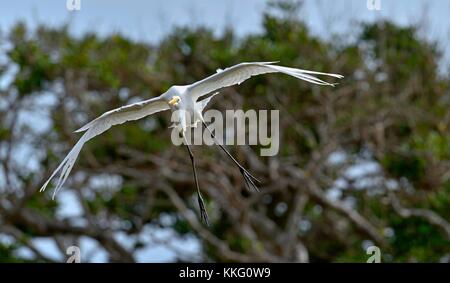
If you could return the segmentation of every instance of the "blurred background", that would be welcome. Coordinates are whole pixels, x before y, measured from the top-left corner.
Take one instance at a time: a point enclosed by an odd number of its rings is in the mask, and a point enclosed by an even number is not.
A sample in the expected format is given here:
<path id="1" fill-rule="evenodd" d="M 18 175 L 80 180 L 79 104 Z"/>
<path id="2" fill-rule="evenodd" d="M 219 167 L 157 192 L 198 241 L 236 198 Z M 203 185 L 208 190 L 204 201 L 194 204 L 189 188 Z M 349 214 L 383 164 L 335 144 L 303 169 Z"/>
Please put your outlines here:
<path id="1" fill-rule="evenodd" d="M 367 0 L 341 1 L 213 1 L 199 0 L 131 1 L 81 0 L 80 10 L 68 11 L 65 1 L 22 0 L 3 3 L 0 12 L 0 262 L 66 262 L 68 246 L 80 247 L 82 262 L 367 262 L 367 247 L 379 246 L 382 262 L 450 262 L 450 77 L 450 22 L 448 1 L 380 1 L 381 9 L 367 4 Z M 224 89 L 221 99 L 212 100 L 209 109 L 257 109 L 280 110 L 280 153 L 272 157 L 260 157 L 258 146 L 228 146 L 229 150 L 261 181 L 260 193 L 252 194 L 247 191 L 238 170 L 215 147 L 194 146 L 201 185 L 212 225 L 206 228 L 200 222 L 190 161 L 184 147 L 174 147 L 170 141 L 170 113 L 163 113 L 113 128 L 85 145 L 67 182 L 55 201 L 51 200 L 52 188 L 42 194 L 37 191 L 80 137 L 72 132 L 107 110 L 162 94 L 172 84 L 189 84 L 228 66 L 244 61 L 277 61 L 282 65 L 345 75 L 336 88 L 315 86 L 283 75 L 266 75 L 253 78 L 242 85 Z"/>

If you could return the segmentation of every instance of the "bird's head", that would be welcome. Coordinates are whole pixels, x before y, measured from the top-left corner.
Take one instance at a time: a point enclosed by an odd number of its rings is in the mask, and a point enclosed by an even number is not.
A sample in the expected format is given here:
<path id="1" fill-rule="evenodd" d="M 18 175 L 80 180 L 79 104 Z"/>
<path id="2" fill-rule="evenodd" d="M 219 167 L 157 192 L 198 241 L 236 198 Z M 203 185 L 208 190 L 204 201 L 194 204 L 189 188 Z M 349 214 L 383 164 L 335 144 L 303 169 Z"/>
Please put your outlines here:
<path id="1" fill-rule="evenodd" d="M 168 102 L 169 105 L 173 107 L 178 106 L 179 103 L 181 99 L 180 96 L 173 96 Z"/>

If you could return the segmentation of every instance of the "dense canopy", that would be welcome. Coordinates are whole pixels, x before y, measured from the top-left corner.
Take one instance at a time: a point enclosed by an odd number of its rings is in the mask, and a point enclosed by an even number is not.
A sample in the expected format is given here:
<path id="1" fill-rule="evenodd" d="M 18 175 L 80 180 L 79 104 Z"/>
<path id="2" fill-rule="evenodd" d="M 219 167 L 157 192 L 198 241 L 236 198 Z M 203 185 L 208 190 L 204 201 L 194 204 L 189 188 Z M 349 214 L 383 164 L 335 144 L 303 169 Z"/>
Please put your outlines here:
<path id="1" fill-rule="evenodd" d="M 205 28 L 177 28 L 156 45 L 134 42 L 118 34 L 102 37 L 92 34 L 76 37 L 70 34 L 68 26 L 57 28 L 41 26 L 33 31 L 21 23 L 0 37 L 0 261 L 64 261 L 67 247 L 90 238 L 106 256 L 107 261 L 140 261 L 139 250 L 165 245 L 181 261 L 238 261 L 363 262 L 367 261 L 366 247 L 373 245 L 380 247 L 383 262 L 428 262 L 449 261 L 450 251 L 450 146 L 450 79 L 444 75 L 438 45 L 421 38 L 417 27 L 398 26 L 390 22 L 360 23 L 353 37 L 343 32 L 325 39 L 313 35 L 299 17 L 293 16 L 295 7 L 278 7 L 278 13 L 266 12 L 261 33 L 237 38 L 230 29 L 218 35 Z M 86 144 L 62 192 L 63 197 L 51 201 L 51 193 L 36 193 L 79 137 L 74 131 L 107 110 L 162 94 L 172 84 L 189 84 L 240 61 L 276 61 L 282 65 L 345 75 L 335 88 L 316 86 L 286 76 L 273 74 L 251 78 L 244 84 L 225 89 L 221 100 L 213 100 L 209 107 L 223 111 L 230 109 L 280 109 L 280 153 L 272 157 L 261 157 L 257 146 L 230 146 L 232 153 L 262 181 L 259 194 L 249 193 L 233 164 L 215 147 L 194 146 L 201 185 L 210 216 L 211 227 L 204 227 L 199 220 L 190 164 L 185 148 L 170 144 L 170 113 L 164 113 L 113 128 Z M 36 247 L 38 239 L 49 239 L 60 252 L 60 260 Z M 171 244 L 171 240 L 201 243 L 194 253 Z M 62 212 L 71 201 L 79 206 L 79 215 L 65 216 Z M 157 238 L 157 230 L 170 236 Z M 87 254 L 81 261 L 91 260 Z"/>

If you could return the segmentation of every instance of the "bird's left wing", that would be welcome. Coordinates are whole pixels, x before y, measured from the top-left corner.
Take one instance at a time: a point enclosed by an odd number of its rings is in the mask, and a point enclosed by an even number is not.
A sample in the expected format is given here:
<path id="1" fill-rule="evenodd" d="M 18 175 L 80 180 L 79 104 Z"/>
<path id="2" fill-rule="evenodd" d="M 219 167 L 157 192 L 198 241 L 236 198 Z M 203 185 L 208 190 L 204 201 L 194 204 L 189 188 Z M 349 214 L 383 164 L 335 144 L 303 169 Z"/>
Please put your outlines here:
<path id="1" fill-rule="evenodd" d="M 114 125 L 121 124 L 133 120 L 137 120 L 157 112 L 170 109 L 169 105 L 160 97 L 155 98 L 125 106 L 106 112 L 102 115 L 92 121 L 76 131 L 77 132 L 81 132 L 86 131 L 83 135 L 49 178 L 39 190 L 43 192 L 53 177 L 61 170 L 62 170 L 53 195 L 53 199 L 66 180 L 84 144 L 94 137 L 106 131 Z"/>
<path id="2" fill-rule="evenodd" d="M 336 74 L 318 72 L 275 65 L 273 64 L 277 62 L 251 62 L 247 63 L 241 63 L 225 69 L 225 70 L 218 69 L 216 74 L 210 76 L 189 86 L 188 89 L 195 101 L 200 97 L 218 89 L 241 83 L 253 76 L 269 73 L 275 73 L 279 72 L 319 85 L 327 85 L 334 86 L 334 84 L 326 82 L 311 75 L 323 75 L 338 78 L 343 78 L 343 76 Z"/>

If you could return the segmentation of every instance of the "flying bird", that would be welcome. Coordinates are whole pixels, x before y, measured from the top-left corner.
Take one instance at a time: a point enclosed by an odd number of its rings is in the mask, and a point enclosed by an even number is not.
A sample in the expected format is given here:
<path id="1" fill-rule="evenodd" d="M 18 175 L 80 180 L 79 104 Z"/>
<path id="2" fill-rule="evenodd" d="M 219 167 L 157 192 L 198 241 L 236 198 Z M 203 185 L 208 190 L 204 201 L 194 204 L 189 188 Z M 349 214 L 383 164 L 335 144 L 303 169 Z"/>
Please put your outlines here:
<path id="1" fill-rule="evenodd" d="M 342 75 L 305 70 L 275 65 L 278 62 L 246 62 L 224 69 L 217 69 L 216 73 L 204 79 L 189 85 L 175 85 L 171 87 L 164 93 L 156 97 L 108 111 L 74 132 L 85 132 L 41 188 L 41 192 L 45 190 L 49 183 L 60 170 L 61 172 L 53 194 L 53 199 L 67 179 L 84 144 L 96 136 L 106 131 L 113 126 L 124 123 L 128 121 L 137 120 L 158 112 L 169 110 L 173 111 L 178 117 L 178 124 L 177 128 L 183 139 L 191 160 L 197 193 L 201 220 L 208 225 L 208 217 L 198 182 L 194 156 L 185 136 L 186 130 L 200 123 L 208 130 L 214 140 L 215 144 L 219 146 L 238 168 L 248 188 L 258 191 L 256 184 L 258 180 L 251 174 L 216 140 L 214 135 L 203 120 L 202 113 L 209 101 L 218 94 L 217 90 L 241 83 L 253 76 L 270 73 L 283 73 L 308 82 L 319 85 L 334 86 L 335 84 L 326 82 L 313 75 L 329 76 L 340 79 Z M 193 124 L 188 124 L 187 121 L 193 121 Z"/>

